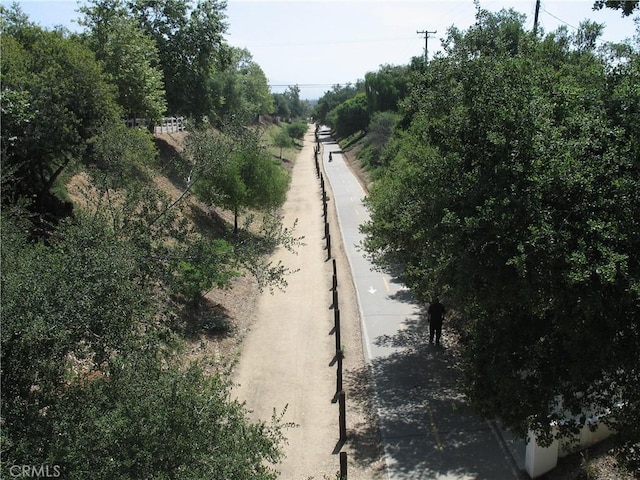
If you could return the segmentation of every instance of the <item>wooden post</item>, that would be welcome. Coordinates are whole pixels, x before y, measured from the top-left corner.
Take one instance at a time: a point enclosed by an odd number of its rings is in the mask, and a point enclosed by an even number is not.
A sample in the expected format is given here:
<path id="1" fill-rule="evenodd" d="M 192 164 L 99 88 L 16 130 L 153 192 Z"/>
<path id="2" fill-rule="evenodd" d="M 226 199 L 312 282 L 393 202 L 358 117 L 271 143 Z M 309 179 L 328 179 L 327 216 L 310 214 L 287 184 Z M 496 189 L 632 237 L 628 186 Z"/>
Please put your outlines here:
<path id="1" fill-rule="evenodd" d="M 340 480 L 347 480 L 347 452 L 341 451 L 340 454 Z"/>
<path id="2" fill-rule="evenodd" d="M 333 306 L 334 310 L 337 310 L 339 308 L 338 305 L 338 292 L 336 288 L 333 292 Z"/>
<path id="3" fill-rule="evenodd" d="M 340 310 L 336 307 L 334 310 L 334 320 L 335 336 L 336 356 L 341 350 L 341 345 L 340 322 Z M 338 297 L 333 297 L 336 298 L 336 302 Z M 340 391 L 341 389 L 336 390 Z"/>
<path id="4" fill-rule="evenodd" d="M 341 349 L 336 352 L 337 361 L 336 380 L 336 392 L 340 392 L 343 391 L 343 372 L 342 368 L 343 362 L 343 353 Z"/>
<path id="5" fill-rule="evenodd" d="M 346 433 L 346 398 L 345 393 L 343 390 L 339 392 L 339 441 L 345 441 L 347 436 Z"/>
<path id="6" fill-rule="evenodd" d="M 332 258 L 331 249 L 331 234 L 327 235 L 327 249 L 328 255 L 327 260 L 331 259 Z"/>
<path id="7" fill-rule="evenodd" d="M 336 351 L 336 355 L 341 349 L 341 330 L 340 308 L 336 307 L 334 311 L 334 321 L 335 331 Z M 336 305 L 337 305 L 337 294 L 335 297 Z"/>
<path id="8" fill-rule="evenodd" d="M 329 234 L 329 223 L 325 221 L 325 227 L 324 232 L 325 230 L 325 238 L 324 236 L 325 240 Z"/>
<path id="9" fill-rule="evenodd" d="M 332 264 L 333 270 L 333 274 L 336 278 L 336 286 L 337 284 L 337 274 L 336 259 L 333 259 Z"/>

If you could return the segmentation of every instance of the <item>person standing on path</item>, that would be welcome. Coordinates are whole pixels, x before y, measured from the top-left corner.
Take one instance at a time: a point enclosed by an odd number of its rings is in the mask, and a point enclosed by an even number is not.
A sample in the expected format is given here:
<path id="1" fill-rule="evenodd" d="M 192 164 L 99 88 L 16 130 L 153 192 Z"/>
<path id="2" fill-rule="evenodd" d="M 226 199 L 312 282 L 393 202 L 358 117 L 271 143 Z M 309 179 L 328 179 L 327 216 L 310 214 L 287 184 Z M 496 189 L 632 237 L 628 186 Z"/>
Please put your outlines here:
<path id="1" fill-rule="evenodd" d="M 434 339 L 435 338 L 436 345 L 439 347 L 445 311 L 445 307 L 440 303 L 439 299 L 435 297 L 429 307 L 428 312 L 430 344 L 433 345 Z"/>

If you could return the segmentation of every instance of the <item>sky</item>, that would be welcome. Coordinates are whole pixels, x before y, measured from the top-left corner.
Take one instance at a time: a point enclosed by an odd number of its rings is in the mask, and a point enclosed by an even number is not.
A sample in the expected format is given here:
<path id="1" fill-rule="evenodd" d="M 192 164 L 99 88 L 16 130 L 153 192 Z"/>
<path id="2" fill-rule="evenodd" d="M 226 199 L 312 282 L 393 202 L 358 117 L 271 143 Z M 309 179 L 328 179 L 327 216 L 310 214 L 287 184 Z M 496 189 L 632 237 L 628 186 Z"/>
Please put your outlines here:
<path id="1" fill-rule="evenodd" d="M 414 56 L 424 56 L 425 34 L 420 32 L 431 31 L 427 40 L 429 58 L 437 52 L 448 28 L 453 25 L 464 31 L 476 20 L 473 0 L 254 0 L 227 0 L 226 12 L 228 28 L 226 38 L 230 45 L 247 49 L 266 75 L 273 92 L 282 92 L 287 86 L 298 85 L 302 99 L 317 99 L 334 86 L 354 83 L 371 71 L 377 71 L 381 65 L 407 65 Z M 541 3 L 539 26 L 548 33 L 564 24 L 573 33 L 581 21 L 588 19 L 605 24 L 603 41 L 621 41 L 634 36 L 635 25 L 632 17 L 623 18 L 620 12 L 608 9 L 592 11 L 593 0 L 548 0 Z M 77 0 L 22 0 L 17 2 L 30 19 L 46 29 L 61 25 L 78 31 Z M 496 12 L 504 8 L 512 8 L 528 17 L 526 27 L 532 29 L 536 0 L 480 0 L 481 8 Z M 0 0 L 3 5 L 10 5 L 14 0 Z"/>

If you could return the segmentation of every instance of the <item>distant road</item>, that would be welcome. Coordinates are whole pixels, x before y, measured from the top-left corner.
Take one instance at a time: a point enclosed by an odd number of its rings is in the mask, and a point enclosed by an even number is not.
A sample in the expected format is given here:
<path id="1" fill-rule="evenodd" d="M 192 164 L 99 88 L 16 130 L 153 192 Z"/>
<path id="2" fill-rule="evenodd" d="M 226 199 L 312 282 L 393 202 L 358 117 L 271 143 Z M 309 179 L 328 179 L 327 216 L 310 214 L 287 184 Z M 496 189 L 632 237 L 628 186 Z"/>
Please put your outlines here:
<path id="1" fill-rule="evenodd" d="M 406 287 L 391 275 L 376 271 L 359 247 L 364 238 L 358 227 L 371 218 L 363 204 L 364 190 L 345 162 L 339 148 L 326 129 L 320 131 L 320 140 L 323 144 L 323 165 L 332 190 L 345 249 L 350 265 L 356 290 L 361 318 L 365 355 L 373 373 L 374 389 L 389 479 L 509 480 L 522 478 L 520 458 L 514 459 L 500 431 L 490 423 L 476 417 L 469 408 L 461 392 L 458 359 L 454 350 L 447 348 L 446 323 L 443 334 L 443 348 L 428 346 L 428 327 L 421 315 L 421 308 L 413 302 Z M 524 454 L 524 442 L 515 446 L 515 451 Z M 329 162 L 330 152 L 333 160 Z"/>

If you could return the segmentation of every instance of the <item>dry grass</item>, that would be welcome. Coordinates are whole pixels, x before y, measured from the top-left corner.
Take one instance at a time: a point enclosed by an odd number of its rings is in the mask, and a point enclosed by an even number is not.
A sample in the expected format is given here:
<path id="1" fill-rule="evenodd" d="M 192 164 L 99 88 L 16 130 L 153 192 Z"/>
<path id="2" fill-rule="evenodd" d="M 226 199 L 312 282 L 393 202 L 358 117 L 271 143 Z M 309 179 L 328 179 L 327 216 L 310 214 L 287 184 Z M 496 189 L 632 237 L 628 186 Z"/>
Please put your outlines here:
<path id="1" fill-rule="evenodd" d="M 241 341 L 256 319 L 255 308 L 260 292 L 256 281 L 250 277 L 241 277 L 233 280 L 229 289 L 214 289 L 207 293 L 197 309 L 186 309 L 182 316 L 183 329 L 186 345 L 184 356 L 185 362 L 196 361 L 204 364 L 207 371 L 228 371 L 236 360 L 239 353 Z M 204 205 L 192 196 L 187 196 L 184 200 L 183 210 L 193 228 L 200 233 L 215 236 L 233 225 L 233 214 L 229 211 Z M 186 133 L 182 131 L 178 134 L 161 134 L 156 137 L 160 152 L 160 164 L 167 164 L 171 162 L 171 158 L 181 152 Z M 155 175 L 154 180 L 157 187 L 166 193 L 174 200 L 182 194 L 183 188 L 166 175 Z M 212 327 L 211 321 L 218 323 Z"/>

